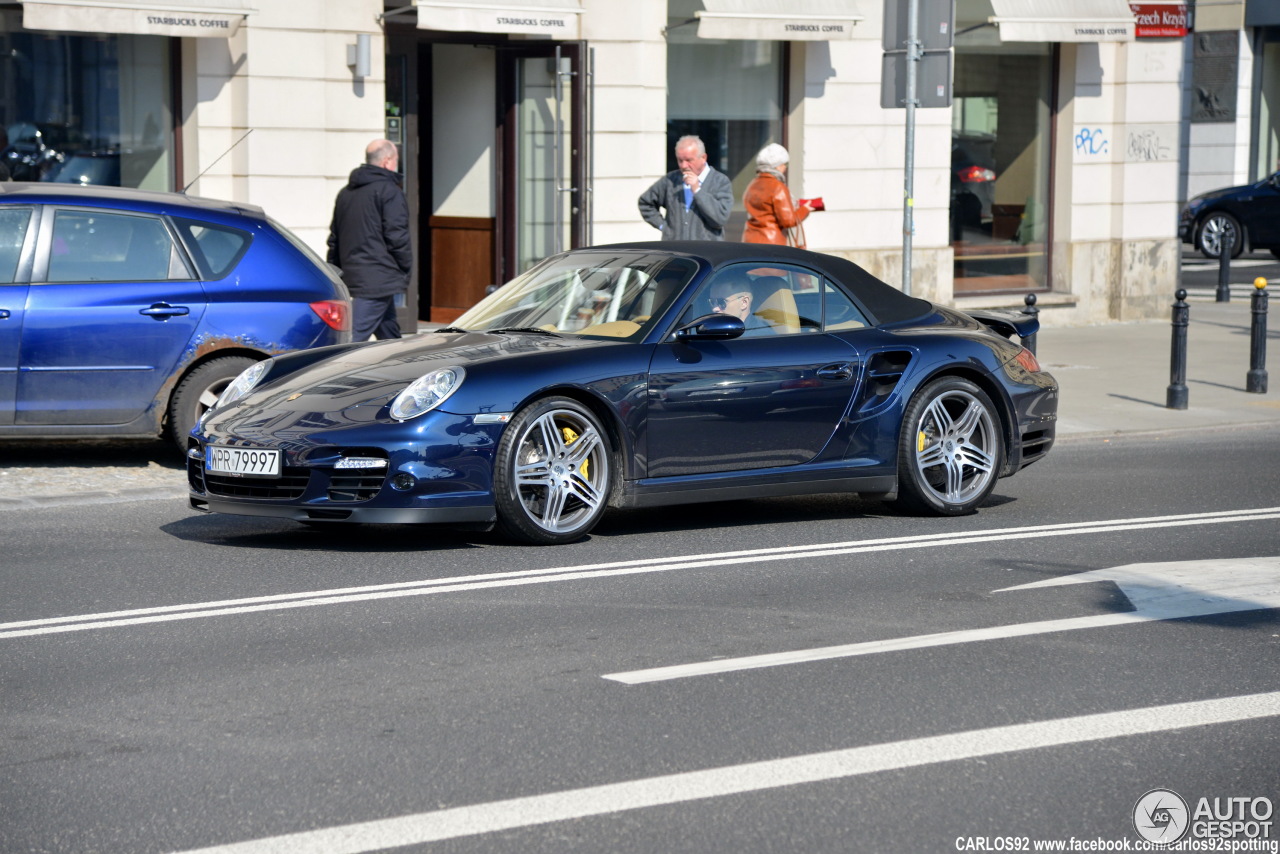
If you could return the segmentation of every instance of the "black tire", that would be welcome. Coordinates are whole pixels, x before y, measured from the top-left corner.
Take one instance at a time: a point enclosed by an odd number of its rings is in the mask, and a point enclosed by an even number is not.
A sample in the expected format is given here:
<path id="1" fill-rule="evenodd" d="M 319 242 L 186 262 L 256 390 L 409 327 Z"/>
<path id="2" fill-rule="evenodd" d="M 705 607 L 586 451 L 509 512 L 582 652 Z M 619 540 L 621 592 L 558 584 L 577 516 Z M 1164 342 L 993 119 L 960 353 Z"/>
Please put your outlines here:
<path id="1" fill-rule="evenodd" d="M 180 450 L 185 452 L 190 431 L 226 388 L 240 373 L 258 360 L 249 357 L 227 356 L 208 361 L 189 373 L 177 386 L 171 397 L 168 414 L 167 434 Z"/>
<path id="2" fill-rule="evenodd" d="M 575 541 L 588 534 L 601 518 L 607 506 L 611 489 L 613 461 L 608 435 L 592 411 L 568 397 L 551 397 L 533 402 L 518 412 L 504 432 L 495 457 L 494 486 L 499 531 L 512 539 L 530 544 L 560 544 Z"/>
<path id="3" fill-rule="evenodd" d="M 898 504 L 906 510 L 929 515 L 955 516 L 971 513 L 990 495 L 1004 465 L 1004 446 L 1000 417 L 990 398 L 974 383 L 959 377 L 942 377 L 931 382 L 917 392 L 906 408 L 899 438 L 898 457 Z"/>
<path id="4" fill-rule="evenodd" d="M 1217 211 L 1208 215 L 1200 224 L 1196 233 L 1196 248 L 1207 258 L 1214 259 L 1218 258 L 1223 237 L 1228 233 L 1233 234 L 1232 258 L 1240 256 L 1244 249 L 1244 233 L 1237 219 L 1229 213 Z"/>

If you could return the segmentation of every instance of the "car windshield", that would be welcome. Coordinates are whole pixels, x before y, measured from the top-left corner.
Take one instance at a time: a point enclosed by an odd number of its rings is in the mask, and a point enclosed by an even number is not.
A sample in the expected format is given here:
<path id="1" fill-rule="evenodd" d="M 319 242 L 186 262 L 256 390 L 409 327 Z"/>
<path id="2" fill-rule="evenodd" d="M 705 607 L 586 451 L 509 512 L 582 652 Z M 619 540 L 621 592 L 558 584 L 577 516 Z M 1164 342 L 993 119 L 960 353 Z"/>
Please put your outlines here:
<path id="1" fill-rule="evenodd" d="M 451 323 L 451 327 L 472 331 L 523 329 L 578 336 L 639 339 L 697 271 L 698 265 L 693 260 L 653 252 L 573 252 L 552 258 L 503 286 Z"/>

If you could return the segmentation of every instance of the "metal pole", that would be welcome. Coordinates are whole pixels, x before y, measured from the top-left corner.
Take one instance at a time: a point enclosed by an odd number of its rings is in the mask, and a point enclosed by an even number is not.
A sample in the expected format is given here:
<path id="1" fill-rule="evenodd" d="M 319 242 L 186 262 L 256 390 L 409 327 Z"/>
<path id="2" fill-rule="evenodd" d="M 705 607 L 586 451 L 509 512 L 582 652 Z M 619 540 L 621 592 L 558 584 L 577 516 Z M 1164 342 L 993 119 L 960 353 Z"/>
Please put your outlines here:
<path id="1" fill-rule="evenodd" d="M 1250 358 L 1250 369 L 1247 375 L 1246 392 L 1265 394 L 1268 388 L 1268 375 L 1265 368 L 1266 356 L 1267 318 L 1268 305 L 1267 280 L 1258 276 L 1254 282 L 1255 289 L 1251 301 L 1252 322 L 1251 327 Z"/>
<path id="2" fill-rule="evenodd" d="M 913 216 L 914 196 L 913 190 L 914 172 L 915 112 L 917 104 L 917 69 L 920 58 L 918 0 L 908 0 L 906 70 L 905 126 L 906 124 L 903 241 L 903 291 L 907 296 L 912 294 L 912 247 L 914 228 Z"/>
<path id="3" fill-rule="evenodd" d="M 1028 293 L 1024 298 L 1024 307 L 1021 311 L 1022 314 L 1030 316 L 1034 318 L 1038 317 L 1039 310 L 1036 306 L 1037 298 L 1034 293 Z M 1036 341 L 1037 333 L 1033 332 L 1032 334 L 1021 339 L 1022 345 L 1034 355 L 1036 352 Z"/>
<path id="4" fill-rule="evenodd" d="M 594 245 L 593 233 L 594 221 L 594 148 L 594 60 L 595 47 L 590 47 L 585 51 L 586 73 L 586 104 L 583 112 L 585 124 L 583 138 L 587 160 L 585 185 L 582 197 L 582 214 L 586 223 L 586 235 L 584 245 Z"/>
<path id="5" fill-rule="evenodd" d="M 1234 231 L 1230 229 L 1224 229 L 1219 242 L 1220 249 L 1218 279 L 1216 297 L 1216 302 L 1230 302 L 1229 280 L 1231 255 L 1234 249 Z"/>
<path id="6" fill-rule="evenodd" d="M 1187 330 L 1189 323 L 1189 307 L 1185 300 L 1187 293 L 1185 289 L 1179 289 L 1176 294 L 1176 301 L 1173 306 L 1172 313 L 1171 380 L 1167 390 L 1166 408 L 1184 410 L 1188 408 L 1188 389 L 1186 385 L 1187 341 Z"/>
<path id="7" fill-rule="evenodd" d="M 563 128 L 561 112 L 562 107 L 561 74 L 561 47 L 557 44 L 554 54 L 554 68 L 552 77 L 554 100 L 554 125 L 552 131 L 552 185 L 554 189 L 552 194 L 553 206 L 553 242 L 554 254 L 559 254 L 563 249 L 562 231 L 564 219 L 563 212 L 563 177 L 561 169 L 561 135 Z"/>

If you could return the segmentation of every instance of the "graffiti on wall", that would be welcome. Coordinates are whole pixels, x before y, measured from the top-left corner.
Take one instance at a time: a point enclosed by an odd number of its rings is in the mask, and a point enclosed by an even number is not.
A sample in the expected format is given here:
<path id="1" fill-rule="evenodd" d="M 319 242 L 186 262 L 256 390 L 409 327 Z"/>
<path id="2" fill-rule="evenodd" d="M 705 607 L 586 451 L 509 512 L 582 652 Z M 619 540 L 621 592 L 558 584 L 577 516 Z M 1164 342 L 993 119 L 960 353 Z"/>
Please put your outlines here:
<path id="1" fill-rule="evenodd" d="M 1119 128 L 1107 125 L 1081 125 L 1076 127 L 1073 139 L 1074 161 L 1079 162 L 1162 162 L 1175 160 L 1177 148 L 1177 126 L 1163 125 L 1128 125 Z"/>

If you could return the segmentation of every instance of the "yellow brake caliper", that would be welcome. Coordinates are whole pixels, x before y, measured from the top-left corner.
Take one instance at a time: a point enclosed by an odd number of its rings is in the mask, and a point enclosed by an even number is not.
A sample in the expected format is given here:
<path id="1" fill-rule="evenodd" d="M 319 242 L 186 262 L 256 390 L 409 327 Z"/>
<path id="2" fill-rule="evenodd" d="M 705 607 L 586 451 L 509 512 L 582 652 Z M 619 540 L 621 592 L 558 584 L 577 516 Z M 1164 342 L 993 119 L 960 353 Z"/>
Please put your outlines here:
<path id="1" fill-rule="evenodd" d="M 918 453 L 923 452 L 927 444 L 927 437 L 925 431 L 918 431 Z"/>
<path id="2" fill-rule="evenodd" d="M 566 446 L 573 444 L 579 438 L 579 434 L 568 427 L 562 427 L 561 430 Z M 584 480 L 589 480 L 589 460 L 584 459 L 581 466 L 581 474 Z"/>

